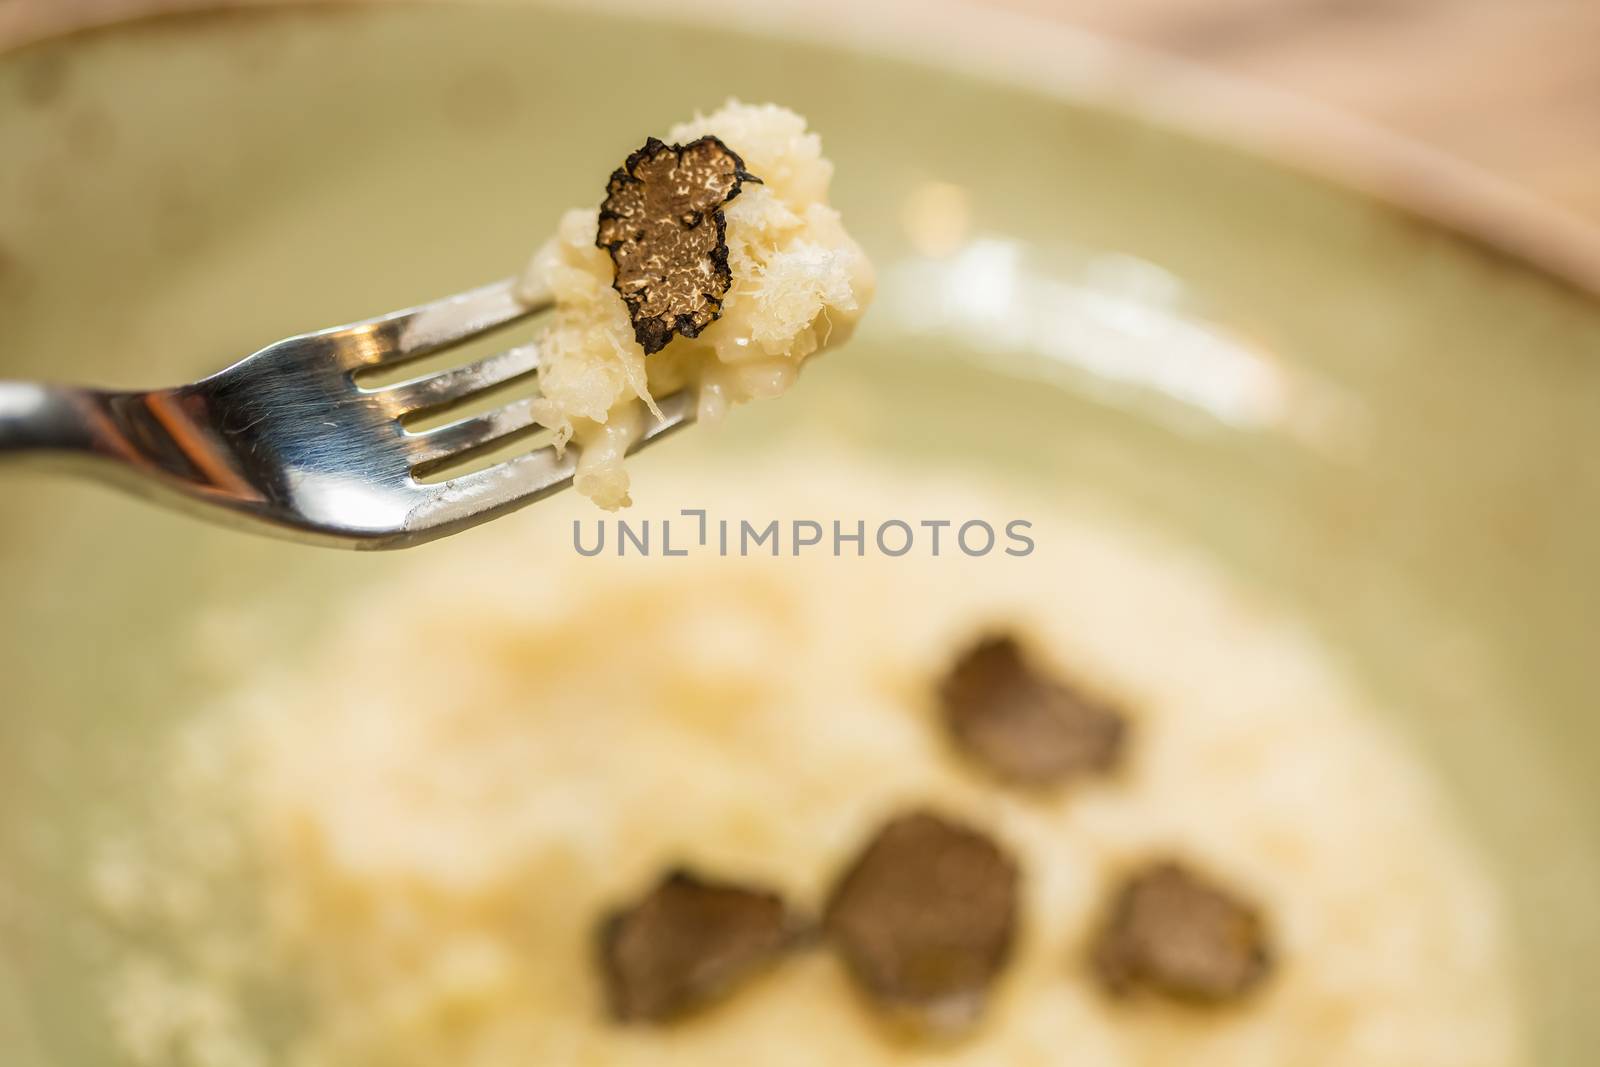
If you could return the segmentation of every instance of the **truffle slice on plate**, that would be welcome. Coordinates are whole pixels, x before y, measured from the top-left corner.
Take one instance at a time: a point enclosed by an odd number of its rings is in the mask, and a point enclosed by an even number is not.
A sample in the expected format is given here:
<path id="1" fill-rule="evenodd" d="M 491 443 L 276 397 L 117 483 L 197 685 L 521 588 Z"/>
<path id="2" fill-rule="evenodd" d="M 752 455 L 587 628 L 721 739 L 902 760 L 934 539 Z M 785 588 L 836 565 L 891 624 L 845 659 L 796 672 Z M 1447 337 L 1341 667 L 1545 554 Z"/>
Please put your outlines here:
<path id="1" fill-rule="evenodd" d="M 823 923 L 826 934 L 871 1002 L 894 1020 L 934 1035 L 951 1036 L 970 1028 L 981 1016 L 992 985 L 1008 960 L 1015 935 L 1018 875 L 1014 862 L 985 834 L 920 810 L 894 818 L 884 826 L 843 875 L 831 894 Z"/>
<path id="2" fill-rule="evenodd" d="M 1120 757 L 1127 732 L 1126 718 L 1115 708 L 1040 670 L 1029 661 L 1015 637 L 999 634 L 981 640 L 957 659 L 938 689 L 946 727 L 961 750 L 995 776 L 1012 784 L 1034 787 L 1059 785 L 1080 777 L 1109 771 Z"/>
<path id="3" fill-rule="evenodd" d="M 1175 861 L 1165 860 L 1147 865 L 1128 878 L 1114 898 L 1107 919 L 1093 946 L 1093 966 L 1105 988 L 1117 996 L 1149 991 L 1172 999 L 1201 1004 L 1219 1004 L 1243 997 L 1263 981 L 1273 968 L 1273 956 L 1264 919 L 1252 903 Z"/>
<path id="4" fill-rule="evenodd" d="M 780 896 L 760 888 L 705 881 L 686 870 L 673 870 L 637 903 L 612 913 L 601 923 L 599 954 L 609 1009 L 617 1021 L 658 1023 L 675 1020 L 721 998 L 772 963 L 793 943 L 795 926 Z"/>
<path id="5" fill-rule="evenodd" d="M 648 356 L 660 350 L 677 334 L 692 338 L 718 318 L 732 281 L 723 206 L 739 194 L 743 182 L 761 180 L 745 171 L 742 159 L 715 136 L 706 135 L 686 145 L 668 145 L 652 136 L 612 174 L 600 211 L 596 245 L 609 251 L 615 269 L 614 286 L 627 306 L 636 338 Z"/>

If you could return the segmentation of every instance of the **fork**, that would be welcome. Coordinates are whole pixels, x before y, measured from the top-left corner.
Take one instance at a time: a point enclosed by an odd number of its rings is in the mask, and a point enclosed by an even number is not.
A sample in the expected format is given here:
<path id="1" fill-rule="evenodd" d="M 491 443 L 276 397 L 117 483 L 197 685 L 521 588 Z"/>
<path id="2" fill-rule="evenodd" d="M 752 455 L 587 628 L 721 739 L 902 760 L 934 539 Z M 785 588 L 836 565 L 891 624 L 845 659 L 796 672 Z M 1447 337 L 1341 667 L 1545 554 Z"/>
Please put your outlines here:
<path id="1" fill-rule="evenodd" d="M 473 472 L 430 484 L 421 478 L 538 430 L 530 396 L 426 430 L 408 429 L 403 420 L 448 410 L 480 394 L 538 372 L 539 346 L 527 343 L 448 369 L 377 387 L 362 386 L 357 373 L 449 350 L 550 308 L 549 297 L 530 298 L 506 281 L 357 323 L 281 340 L 198 382 L 169 389 L 119 392 L 0 380 L 0 458 L 44 458 L 199 515 L 300 541 L 356 549 L 390 549 L 414 546 L 481 523 L 570 486 L 577 466 L 577 448 L 540 447 Z M 662 416 L 646 424 L 635 449 L 695 419 L 694 389 L 657 399 Z"/>

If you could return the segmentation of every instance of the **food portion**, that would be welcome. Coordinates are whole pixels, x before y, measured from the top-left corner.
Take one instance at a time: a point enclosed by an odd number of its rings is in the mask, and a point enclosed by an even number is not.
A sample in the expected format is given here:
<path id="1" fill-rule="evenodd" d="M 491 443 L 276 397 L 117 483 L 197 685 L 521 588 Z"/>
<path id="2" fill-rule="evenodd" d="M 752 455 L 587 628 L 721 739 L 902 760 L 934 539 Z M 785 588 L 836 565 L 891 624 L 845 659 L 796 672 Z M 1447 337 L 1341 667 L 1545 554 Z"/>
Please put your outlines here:
<path id="1" fill-rule="evenodd" d="M 773 963 L 794 940 L 794 924 L 779 894 L 764 889 L 707 881 L 682 869 L 670 871 L 644 899 L 607 917 L 601 925 L 598 948 L 610 1012 L 621 1022 L 661 1022 L 678 1018 L 709 1004 Z"/>
<path id="2" fill-rule="evenodd" d="M 941 684 L 940 697 L 946 724 L 956 743 L 972 760 L 1002 780 L 1023 786 L 1051 786 L 1111 771 L 1121 755 L 1128 727 L 1123 713 L 1047 674 L 1026 658 L 1018 641 L 1011 634 L 984 638 L 959 657 Z"/>
<path id="3" fill-rule="evenodd" d="M 968 1030 L 979 1020 L 991 987 L 1011 953 L 1016 925 L 1018 871 L 1013 861 L 983 833 L 923 810 L 894 818 L 882 828 L 846 872 L 828 901 L 824 927 L 864 992 L 884 1011 L 913 1030 L 950 1036 Z"/>
<path id="4" fill-rule="evenodd" d="M 213 620 L 194 640 L 224 697 L 172 749 L 170 776 L 104 845 L 92 875 L 112 941 L 108 1022 L 129 1063 L 154 1067 L 518 1067 L 709 1067 L 936 1064 L 964 1067 L 1507 1067 L 1521 1062 L 1511 962 L 1493 888 L 1419 763 L 1308 635 L 1179 545 L 1088 503 L 1038 501 L 809 449 L 787 461 L 765 457 L 758 475 L 649 479 L 640 492 L 643 515 L 674 516 L 686 498 L 726 515 L 813 509 L 843 516 L 948 515 L 952 500 L 979 517 L 1030 512 L 1041 551 L 1024 563 L 993 557 L 576 557 L 569 536 L 586 501 L 553 501 L 549 523 L 496 525 L 440 548 L 332 614 L 304 652 L 263 655 L 249 616 Z M 1081 772 L 1067 789 L 1041 790 L 1000 776 L 949 737 L 948 699 L 1043 693 L 1054 715 L 1066 677 L 1093 707 L 1129 709 L 1115 774 Z"/>
<path id="5" fill-rule="evenodd" d="M 872 267 L 828 201 L 833 167 L 802 117 L 775 105 L 729 105 L 671 129 L 665 141 L 651 138 L 612 175 L 601 208 L 571 210 L 561 218 L 556 236 L 538 251 L 523 278 L 522 291 L 530 298 L 554 297 L 554 323 L 543 336 L 535 416 L 563 450 L 570 442 L 581 450 L 574 488 L 608 510 L 629 505 L 629 483 L 622 458 L 657 412 L 655 398 L 694 388 L 699 420 L 717 420 L 734 404 L 781 395 L 793 385 L 801 364 L 824 348 L 846 341 L 875 289 Z"/>
<path id="6" fill-rule="evenodd" d="M 1117 995 L 1148 991 L 1195 1003 L 1216 1004 L 1239 999 L 1262 982 L 1271 970 L 1272 956 L 1265 922 L 1257 907 L 1176 861 L 1164 860 L 1147 865 L 1129 877 L 1117 893 L 1109 915 L 1094 944 L 1093 963 L 1106 988 Z"/>

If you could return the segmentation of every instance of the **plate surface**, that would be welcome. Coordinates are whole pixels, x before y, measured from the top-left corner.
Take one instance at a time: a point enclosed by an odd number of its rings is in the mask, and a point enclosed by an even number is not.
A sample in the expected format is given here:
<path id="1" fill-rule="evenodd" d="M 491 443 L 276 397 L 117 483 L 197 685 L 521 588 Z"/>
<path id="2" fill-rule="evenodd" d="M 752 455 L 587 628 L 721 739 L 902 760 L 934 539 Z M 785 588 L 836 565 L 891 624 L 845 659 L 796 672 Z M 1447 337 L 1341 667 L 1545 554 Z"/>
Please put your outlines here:
<path id="1" fill-rule="evenodd" d="M 278 336 L 415 302 L 515 270 L 564 206 L 595 201 L 594 179 L 648 133 L 730 96 L 784 102 L 810 117 L 839 167 L 834 199 L 883 270 L 883 295 L 848 354 L 818 366 L 791 402 L 741 414 L 720 437 L 667 446 L 649 462 L 691 462 L 698 449 L 763 448 L 825 429 L 863 445 L 1034 487 L 1096 492 L 1183 535 L 1318 628 L 1431 755 L 1498 865 L 1515 910 L 1541 1064 L 1577 1064 L 1600 1040 L 1589 992 L 1600 987 L 1600 729 L 1592 655 L 1600 640 L 1600 309 L 1575 289 L 1359 195 L 1180 133 L 1076 101 L 856 49 L 525 8 L 405 8 L 236 13 L 143 23 L 39 45 L 0 59 L 0 374 L 139 385 L 196 377 Z M 362 583 L 382 582 L 416 561 L 315 552 L 214 531 L 95 489 L 8 470 L 0 478 L 0 669 L 7 715 L 0 753 L 0 894 L 0 1059 L 20 1065 L 101 1062 L 100 1036 L 85 1021 L 79 845 L 105 805 L 138 791 L 150 737 L 200 704 L 213 681 L 186 647 L 197 614 L 246 604 L 314 641 L 326 606 Z"/>

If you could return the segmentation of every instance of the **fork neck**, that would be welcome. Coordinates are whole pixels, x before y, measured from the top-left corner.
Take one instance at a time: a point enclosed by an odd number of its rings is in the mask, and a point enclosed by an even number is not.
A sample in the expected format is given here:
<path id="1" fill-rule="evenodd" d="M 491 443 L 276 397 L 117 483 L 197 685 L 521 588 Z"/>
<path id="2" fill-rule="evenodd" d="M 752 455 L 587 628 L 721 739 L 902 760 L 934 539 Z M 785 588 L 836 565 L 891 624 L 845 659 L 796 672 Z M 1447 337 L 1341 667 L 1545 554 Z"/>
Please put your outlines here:
<path id="1" fill-rule="evenodd" d="M 253 454 L 238 454 L 227 439 L 205 391 L 192 387 L 155 391 L 110 392 L 37 383 L 0 381 L 0 459 L 29 460 L 105 480 L 144 495 L 163 494 L 180 504 L 196 499 L 253 514 L 266 510 L 285 489 L 276 479 L 276 464 Z"/>
<path id="2" fill-rule="evenodd" d="M 92 391 L 39 383 L 0 381 L 0 459 L 51 454 L 92 454 L 106 450 L 102 446 L 121 436 L 108 402 L 108 395 Z"/>
<path id="3" fill-rule="evenodd" d="M 33 459 L 83 468 L 86 474 L 151 476 L 180 489 L 203 493 L 235 485 L 229 452 L 215 440 L 213 415 L 204 396 L 191 389 L 114 392 L 38 383 L 0 381 L 0 459 Z"/>

